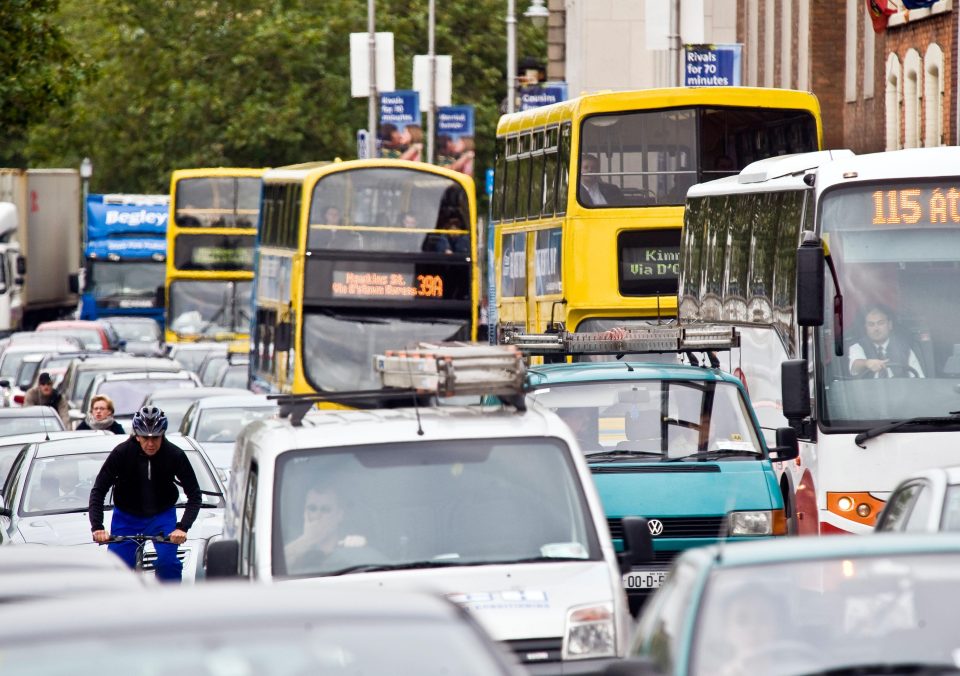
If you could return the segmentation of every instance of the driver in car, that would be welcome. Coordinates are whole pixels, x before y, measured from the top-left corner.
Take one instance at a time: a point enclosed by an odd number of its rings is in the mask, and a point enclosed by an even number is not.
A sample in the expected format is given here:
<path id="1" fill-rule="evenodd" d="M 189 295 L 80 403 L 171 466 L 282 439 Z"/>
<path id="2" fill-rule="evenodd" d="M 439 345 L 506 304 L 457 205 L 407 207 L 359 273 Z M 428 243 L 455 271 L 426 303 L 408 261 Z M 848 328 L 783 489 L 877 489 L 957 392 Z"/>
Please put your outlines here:
<path id="1" fill-rule="evenodd" d="M 852 376 L 865 378 L 924 377 L 920 362 L 908 342 L 893 332 L 893 312 L 883 304 L 874 304 L 867 307 L 864 322 L 864 338 L 859 342 L 851 346 L 849 353 L 849 369 Z"/>

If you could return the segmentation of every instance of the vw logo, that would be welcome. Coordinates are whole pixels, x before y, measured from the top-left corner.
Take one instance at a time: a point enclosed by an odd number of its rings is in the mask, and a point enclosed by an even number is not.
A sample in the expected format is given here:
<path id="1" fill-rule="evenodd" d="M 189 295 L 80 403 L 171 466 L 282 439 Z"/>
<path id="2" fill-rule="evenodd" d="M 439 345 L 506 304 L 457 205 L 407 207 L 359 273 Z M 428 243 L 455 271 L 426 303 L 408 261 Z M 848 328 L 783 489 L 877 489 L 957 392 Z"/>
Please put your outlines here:
<path id="1" fill-rule="evenodd" d="M 652 536 L 660 536 L 663 532 L 663 524 L 661 520 L 655 519 L 649 519 L 648 522 L 648 527 L 649 531 Z"/>

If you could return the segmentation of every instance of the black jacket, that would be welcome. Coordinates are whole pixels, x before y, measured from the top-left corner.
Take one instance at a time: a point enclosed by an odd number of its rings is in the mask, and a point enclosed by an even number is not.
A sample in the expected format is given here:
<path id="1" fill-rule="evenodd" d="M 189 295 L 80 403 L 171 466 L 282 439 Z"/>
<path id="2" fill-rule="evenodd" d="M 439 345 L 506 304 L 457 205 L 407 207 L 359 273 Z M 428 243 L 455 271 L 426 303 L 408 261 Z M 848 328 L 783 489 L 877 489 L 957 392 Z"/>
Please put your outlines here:
<path id="1" fill-rule="evenodd" d="M 110 427 L 105 428 L 106 431 L 109 431 L 115 434 L 121 435 L 126 434 L 122 426 L 118 421 L 114 421 Z M 92 429 L 87 423 L 85 419 L 77 425 L 76 430 L 90 430 Z"/>
<path id="2" fill-rule="evenodd" d="M 165 438 L 156 454 L 150 457 L 145 454 L 136 438 L 130 437 L 115 448 L 104 463 L 91 490 L 88 509 L 92 531 L 103 530 L 103 505 L 105 497 L 111 486 L 114 490 L 113 499 L 115 506 L 123 511 L 139 517 L 153 517 L 176 505 L 179 495 L 175 479 L 179 481 L 188 499 L 182 519 L 175 525 L 179 530 L 187 531 L 198 516 L 202 498 L 202 494 L 194 471 L 184 451 L 173 444 Z"/>

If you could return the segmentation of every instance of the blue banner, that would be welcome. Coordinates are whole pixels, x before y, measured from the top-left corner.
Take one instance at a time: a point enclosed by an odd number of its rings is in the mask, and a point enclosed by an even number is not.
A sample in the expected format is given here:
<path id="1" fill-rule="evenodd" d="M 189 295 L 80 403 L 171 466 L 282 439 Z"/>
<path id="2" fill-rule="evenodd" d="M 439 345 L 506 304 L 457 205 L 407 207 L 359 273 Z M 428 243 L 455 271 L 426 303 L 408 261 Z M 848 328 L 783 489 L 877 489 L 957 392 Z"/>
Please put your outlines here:
<path id="1" fill-rule="evenodd" d="M 548 82 L 543 84 L 529 87 L 522 87 L 520 90 L 520 111 L 524 111 L 556 103 L 567 100 L 568 96 L 568 88 L 566 82 Z"/>
<path id="2" fill-rule="evenodd" d="M 739 86 L 741 82 L 741 44 L 723 44 L 721 45 L 685 45 L 684 86 Z"/>
<path id="3" fill-rule="evenodd" d="M 88 240 L 103 239 L 116 235 L 142 235 L 148 237 L 165 236 L 169 214 L 168 197 L 161 195 L 105 195 L 93 194 L 88 196 L 87 203 Z"/>
<path id="4" fill-rule="evenodd" d="M 424 139 L 422 127 L 418 92 L 410 90 L 383 92 L 379 96 L 380 115 L 378 136 L 382 157 L 415 160 L 421 160 Z"/>
<path id="5" fill-rule="evenodd" d="M 474 107 L 469 105 L 437 107 L 437 134 L 435 140 L 436 157 L 435 161 L 438 166 L 443 166 L 473 176 L 474 153 Z"/>

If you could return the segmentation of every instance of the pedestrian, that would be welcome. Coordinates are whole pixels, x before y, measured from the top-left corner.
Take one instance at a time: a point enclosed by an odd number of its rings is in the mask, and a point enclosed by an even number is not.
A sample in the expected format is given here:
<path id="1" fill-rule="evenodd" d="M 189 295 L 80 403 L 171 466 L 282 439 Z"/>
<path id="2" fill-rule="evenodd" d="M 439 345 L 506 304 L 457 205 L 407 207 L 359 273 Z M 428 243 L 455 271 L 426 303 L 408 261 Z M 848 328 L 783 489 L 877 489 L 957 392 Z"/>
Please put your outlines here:
<path id="1" fill-rule="evenodd" d="M 121 424 L 114 419 L 115 409 L 113 402 L 107 395 L 100 394 L 92 397 L 91 409 L 85 418 L 76 428 L 78 430 L 107 430 L 117 434 L 124 434 L 125 432 Z"/>
<path id="2" fill-rule="evenodd" d="M 48 406 L 55 410 L 63 423 L 64 427 L 69 427 L 69 406 L 67 400 L 54 388 L 52 379 L 48 372 L 42 372 L 39 377 L 37 385 L 31 388 L 25 393 L 23 406 Z"/>

